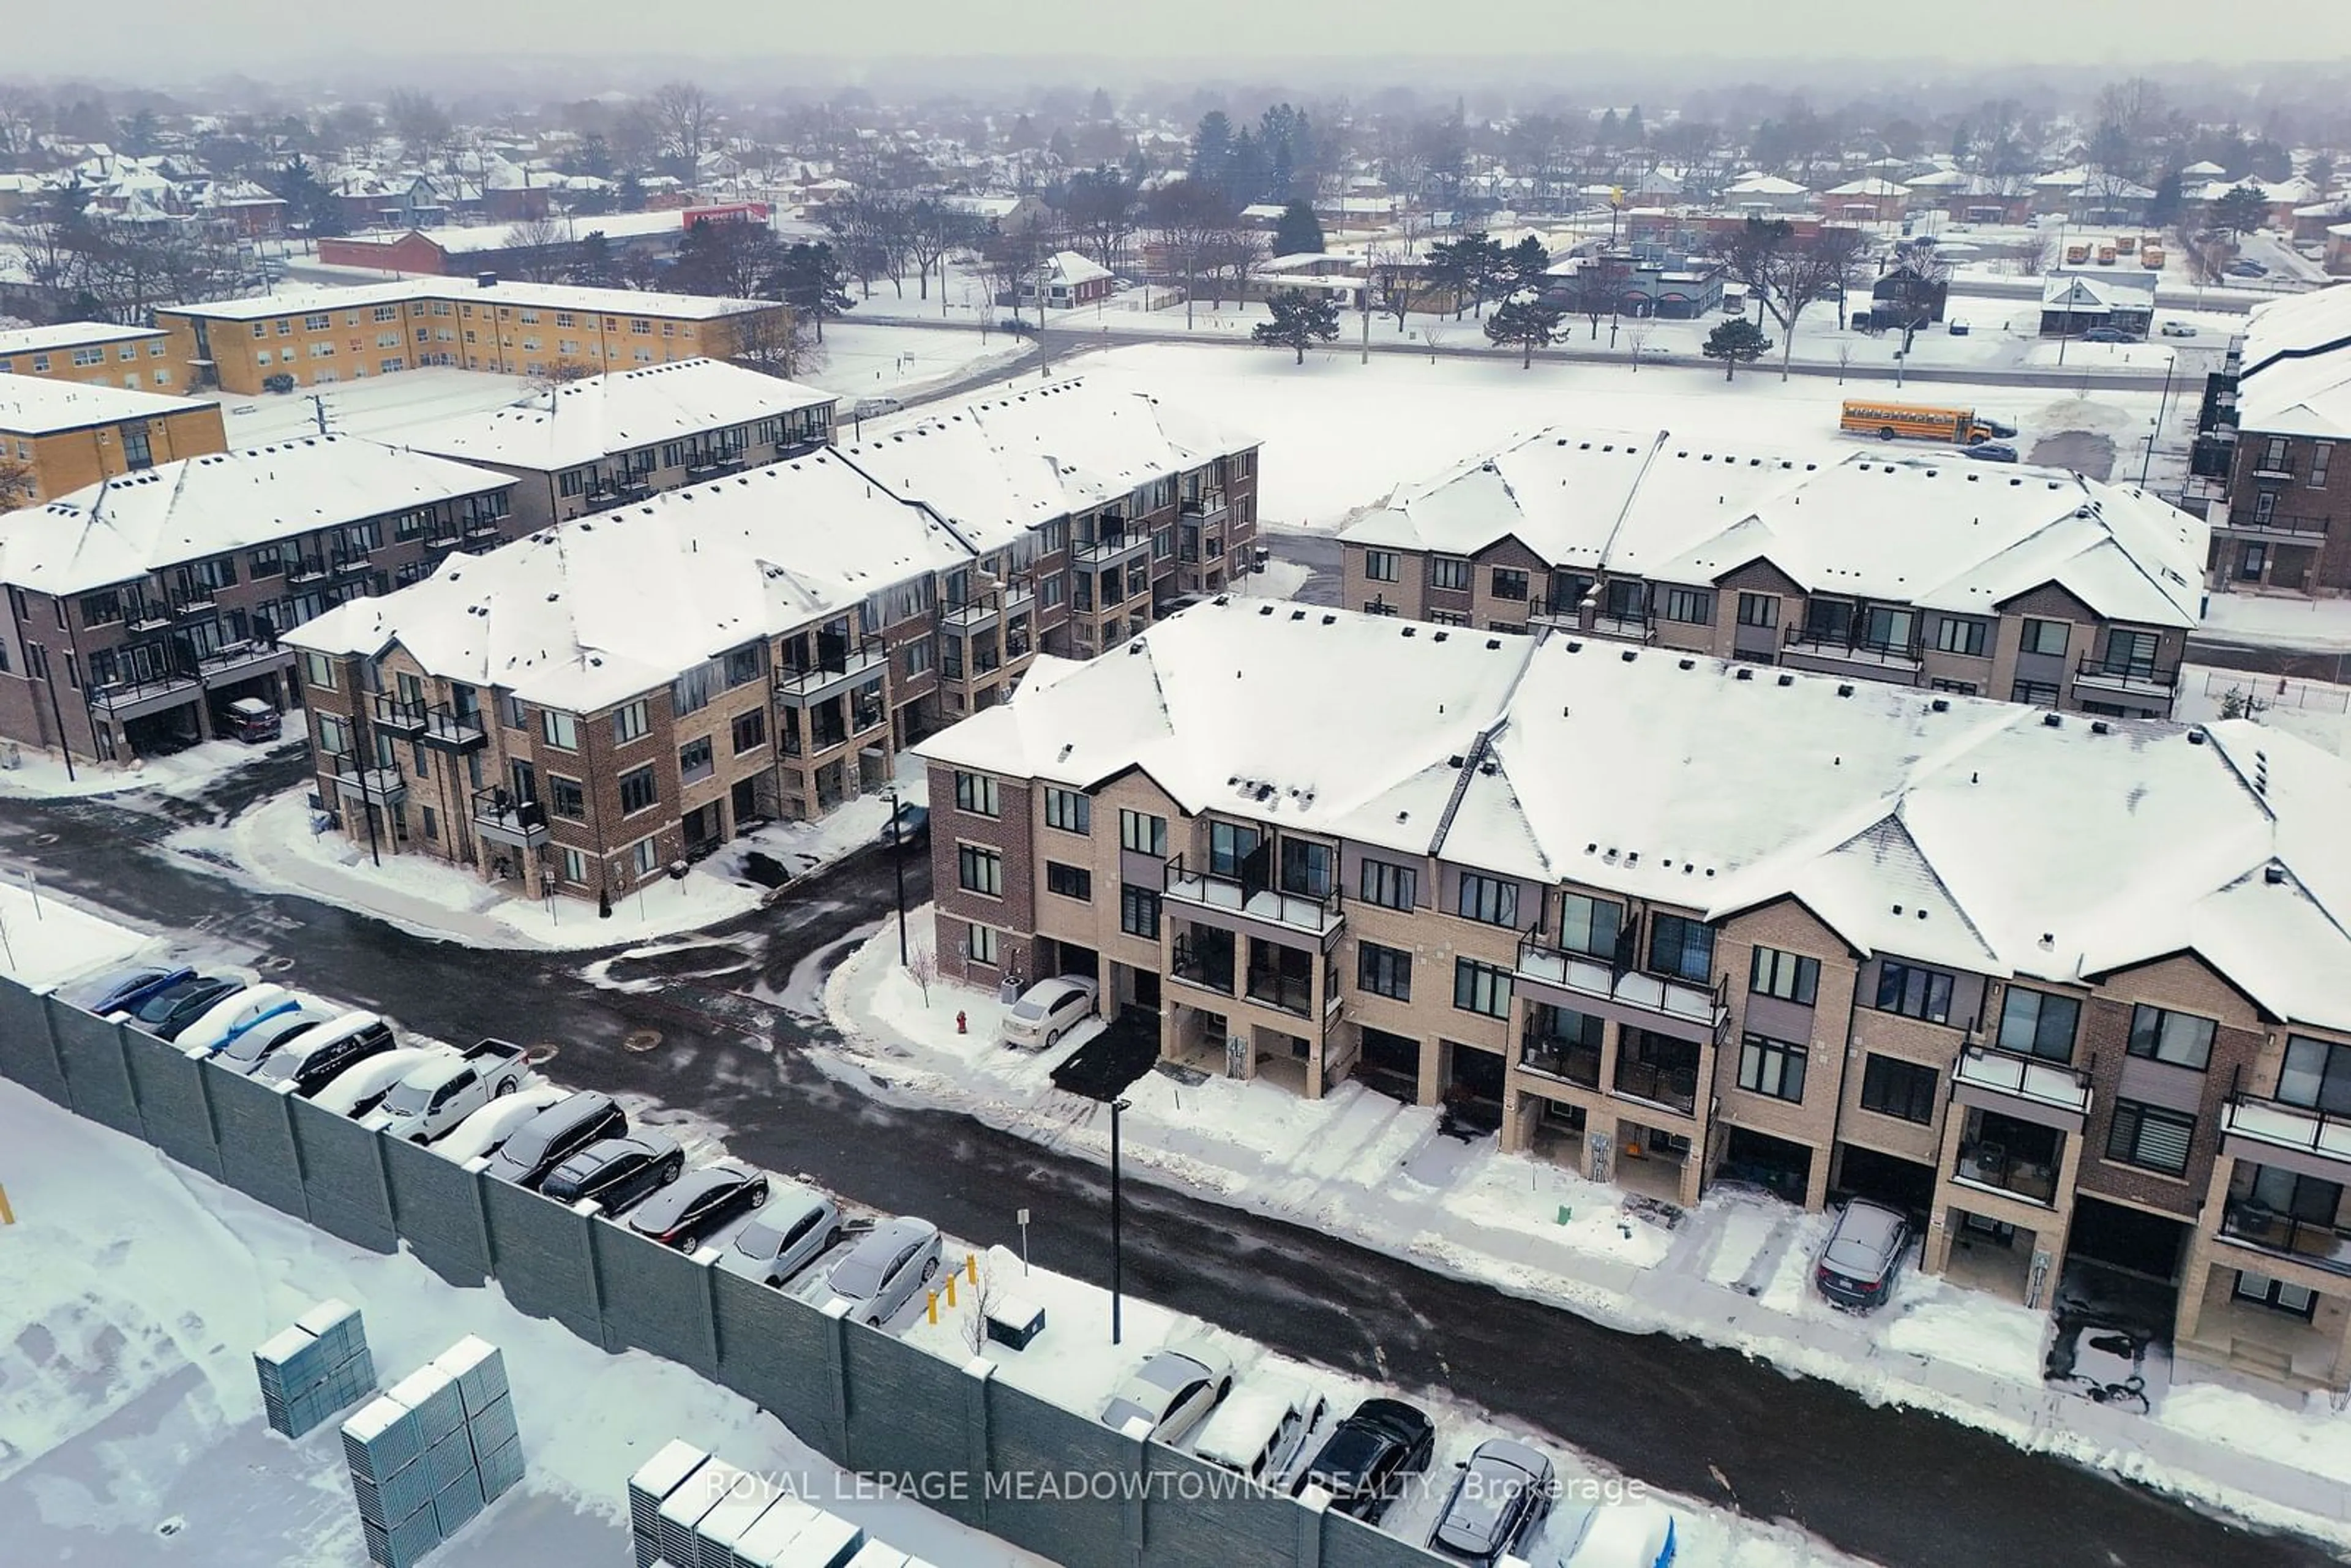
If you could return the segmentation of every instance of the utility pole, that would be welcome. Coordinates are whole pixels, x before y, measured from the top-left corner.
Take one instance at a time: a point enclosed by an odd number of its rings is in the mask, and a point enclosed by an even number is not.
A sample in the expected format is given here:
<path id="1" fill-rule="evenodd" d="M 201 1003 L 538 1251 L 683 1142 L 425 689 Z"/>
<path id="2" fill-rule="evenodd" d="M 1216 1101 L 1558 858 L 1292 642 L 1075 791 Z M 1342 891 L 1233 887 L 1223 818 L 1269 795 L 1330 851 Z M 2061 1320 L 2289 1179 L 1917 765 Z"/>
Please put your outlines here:
<path id="1" fill-rule="evenodd" d="M 308 396 L 308 400 L 312 403 L 314 411 L 314 420 L 318 433 L 323 435 L 329 433 L 323 394 L 314 393 Z"/>
<path id="2" fill-rule="evenodd" d="M 2158 402 L 2158 409 L 2147 439 L 2139 483 L 2142 489 L 2147 485 L 2151 468 L 2152 450 L 2162 431 L 2170 385 L 2176 370 L 2178 348 L 2170 350 Z"/>
<path id="3" fill-rule="evenodd" d="M 1121 1344 L 1123 1294 L 1122 1214 L 1123 1205 L 1121 1180 L 1122 1166 L 1121 1114 L 1131 1103 L 1122 1097 L 1112 1100 L 1111 1183 L 1111 1238 L 1113 1256 L 1111 1275 L 1112 1317 L 1112 1342 L 1113 1345 Z"/>
<path id="4" fill-rule="evenodd" d="M 906 967 L 910 962 L 904 883 L 904 842 L 903 810 L 898 789 L 893 786 L 886 792 L 892 807 L 891 837 L 896 915 L 901 952 L 901 967 Z"/>

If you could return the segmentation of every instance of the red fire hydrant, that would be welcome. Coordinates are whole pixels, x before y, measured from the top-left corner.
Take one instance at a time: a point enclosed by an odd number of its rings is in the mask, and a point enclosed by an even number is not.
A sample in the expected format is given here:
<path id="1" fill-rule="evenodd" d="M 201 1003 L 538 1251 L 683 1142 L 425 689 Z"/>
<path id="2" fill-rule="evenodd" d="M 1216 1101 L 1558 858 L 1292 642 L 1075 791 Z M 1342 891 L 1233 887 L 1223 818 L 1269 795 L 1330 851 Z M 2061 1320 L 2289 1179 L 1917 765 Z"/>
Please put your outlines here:
<path id="1" fill-rule="evenodd" d="M 966 1011 L 959 1009 L 956 1016 L 957 1033 L 961 1035 L 967 1032 L 967 1022 Z"/>

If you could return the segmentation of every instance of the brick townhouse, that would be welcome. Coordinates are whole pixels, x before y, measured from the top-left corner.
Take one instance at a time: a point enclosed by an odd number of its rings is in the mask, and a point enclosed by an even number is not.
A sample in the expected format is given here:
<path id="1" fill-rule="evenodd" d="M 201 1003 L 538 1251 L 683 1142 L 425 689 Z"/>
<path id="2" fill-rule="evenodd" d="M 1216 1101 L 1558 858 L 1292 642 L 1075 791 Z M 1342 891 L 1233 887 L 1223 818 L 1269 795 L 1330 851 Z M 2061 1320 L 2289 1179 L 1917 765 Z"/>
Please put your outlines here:
<path id="1" fill-rule="evenodd" d="M 1497 1129 L 1503 1145 L 1685 1205 L 1732 1176 L 1817 1208 L 1834 1193 L 1876 1196 L 1922 1217 L 1926 1268 L 2045 1307 L 2068 1266 L 2120 1268 L 2168 1283 L 2179 1354 L 2311 1387 L 2351 1387 L 2351 882 L 2330 841 L 2351 802 L 2346 765 L 2289 737 L 2238 721 L 2206 727 L 2059 713 L 1570 634 L 1534 638 L 1220 597 L 925 740 L 941 968 L 977 985 L 1074 971 L 1096 978 L 1111 1003 L 1156 1014 L 1164 1056 L 1322 1095 L 1347 1080 Z"/>
<path id="2" fill-rule="evenodd" d="M 1483 631 L 1568 631 L 1614 641 L 2109 716 L 2163 716 L 2171 711 L 2186 636 L 2197 622 L 2206 532 L 2199 520 L 2143 493 L 2045 470 L 1993 467 L 1949 455 L 1896 455 L 1844 444 L 1790 449 L 1750 444 L 1730 434 L 1625 434 L 1550 428 L 1398 493 L 1343 533 L 1344 604 Z"/>
<path id="3" fill-rule="evenodd" d="M 766 820 L 814 818 L 889 782 L 895 752 L 946 717 L 993 703 L 1048 642 L 1126 636 L 1173 599 L 1176 539 L 1201 517 L 1185 497 L 1215 497 L 1221 539 L 1233 507 L 1208 485 L 1254 447 L 1237 436 L 1223 449 L 1176 443 L 1149 399 L 1071 385 L 1043 405 L 1065 433 L 1056 465 L 1023 463 L 1014 455 L 1036 427 L 985 403 L 848 449 L 829 448 L 569 521 L 410 590 L 322 618 L 294 636 L 317 715 L 312 738 L 322 789 L 372 809 L 345 814 L 345 831 L 376 849 L 432 853 L 541 894 L 613 895 Z M 1070 540 L 1109 538 L 1146 564 L 1130 598 L 1127 559 L 1095 565 Z M 1072 612 L 1078 582 L 1104 596 L 1113 572 L 1121 591 L 1102 615 Z M 1123 538 L 1126 518 L 1155 517 L 1161 526 Z M 1154 575 L 1148 562 L 1163 533 L 1170 566 Z M 1253 467 L 1233 477 L 1253 505 Z"/>
<path id="4" fill-rule="evenodd" d="M 2344 471 L 2343 443 L 2351 436 L 2351 291 L 2327 289 L 2257 307 L 2221 371 L 2209 380 L 2192 463 L 2191 493 L 2205 502 L 2212 537 L 2209 562 L 2211 585 L 2218 592 L 2280 591 L 2325 596 L 2351 591 L 2351 472 Z"/>
<path id="5" fill-rule="evenodd" d="M 59 496 L 109 477 L 150 469 L 159 464 L 225 450 L 226 441 L 218 403 L 145 392 L 0 373 L 0 457 L 28 468 L 31 493 L 5 502 L 16 506 Z"/>
<path id="6" fill-rule="evenodd" d="M 0 623 L 0 737 L 102 762 L 125 762 L 213 737 L 215 713 L 239 697 L 261 697 L 282 708 L 300 696 L 284 677 L 295 656 L 279 640 L 293 627 L 347 600 L 381 594 L 423 575 L 452 554 L 489 548 L 512 535 L 509 476 L 351 437 L 326 435 L 164 463 L 91 485 L 0 519 L 0 585 L 6 586 L 7 619 Z"/>

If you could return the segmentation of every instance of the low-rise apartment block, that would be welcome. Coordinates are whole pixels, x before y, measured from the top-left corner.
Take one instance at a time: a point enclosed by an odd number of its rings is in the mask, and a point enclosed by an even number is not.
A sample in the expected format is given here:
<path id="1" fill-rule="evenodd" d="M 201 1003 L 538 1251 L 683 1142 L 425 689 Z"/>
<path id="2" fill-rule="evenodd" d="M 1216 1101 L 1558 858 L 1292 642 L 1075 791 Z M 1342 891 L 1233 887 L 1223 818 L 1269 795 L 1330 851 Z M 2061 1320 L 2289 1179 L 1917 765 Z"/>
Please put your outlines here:
<path id="1" fill-rule="evenodd" d="M 0 585 L 6 587 L 7 617 L 0 642 L 0 737 L 103 762 L 122 762 L 213 737 L 216 710 L 241 697 L 260 697 L 283 709 L 300 696 L 284 679 L 295 654 L 278 640 L 292 628 L 348 600 L 388 593 L 455 553 L 489 548 L 511 537 L 508 476 L 350 437 L 319 436 L 167 463 L 88 486 L 0 518 Z"/>
<path id="2" fill-rule="evenodd" d="M 1554 631 L 2113 717 L 2169 715 L 2187 636 L 2198 621 L 2207 532 L 2202 522 L 2144 493 L 2057 472 L 1832 444 L 1792 451 L 1711 435 L 1644 434 L 1547 429 L 1395 496 L 1343 533 L 1344 604 L 1480 631 Z"/>
<path id="3" fill-rule="evenodd" d="M 215 402 L 108 386 L 0 374 L 0 457 L 24 466 L 30 493 L 11 497 L 0 486 L 0 499 L 17 506 L 58 496 L 112 476 L 142 471 L 165 462 L 225 451 L 226 443 L 220 406 Z"/>
<path id="4" fill-rule="evenodd" d="M 691 359 L 583 378 L 541 390 L 507 406 L 404 428 L 398 435 L 402 445 L 505 472 L 516 477 L 516 515 L 526 531 L 805 454 L 831 442 L 834 427 L 834 394 L 716 360 Z"/>
<path id="5" fill-rule="evenodd" d="M 2189 485 L 2205 501 L 2212 537 L 2210 563 L 2211 586 L 2218 591 L 2283 591 L 2317 596 L 2351 592 L 2351 474 L 2333 454 L 2351 436 L 2351 293 L 2330 288 L 2256 307 L 2241 341 L 2231 345 L 2228 364 L 2208 384 Z"/>
<path id="6" fill-rule="evenodd" d="M 1926 1267 L 2046 1307 L 2070 1259 L 2116 1265 L 2173 1285 L 2179 1353 L 2311 1386 L 2351 1386 L 2351 871 L 2335 845 L 2351 795 L 2343 762 L 2261 726 L 2090 717 L 1566 633 L 1540 638 L 1227 598 L 1186 611 L 1092 664 L 1036 673 L 1013 700 L 926 739 L 940 967 L 972 983 L 1085 974 L 1113 1004 L 1155 1013 L 1164 1056 L 1322 1095 L 1348 1080 L 1495 1128 L 1503 1145 L 1685 1205 L 1723 1176 L 1761 1184 L 1815 1208 L 1834 1192 L 1876 1196 L 1923 1218 Z"/>
<path id="7" fill-rule="evenodd" d="M 59 382 L 169 393 L 185 389 L 184 367 L 170 351 L 167 334 L 161 329 L 79 321 L 47 326 L 0 330 L 0 375 L 31 376 Z"/>
<path id="8" fill-rule="evenodd" d="M 158 308 L 154 319 L 170 336 L 170 361 L 188 373 L 188 385 L 247 395 L 437 366 L 521 376 L 616 371 L 695 358 L 731 359 L 789 329 L 789 308 L 776 302 L 497 280 L 486 275 L 477 283 L 434 277 L 344 287 L 328 287 Z"/>

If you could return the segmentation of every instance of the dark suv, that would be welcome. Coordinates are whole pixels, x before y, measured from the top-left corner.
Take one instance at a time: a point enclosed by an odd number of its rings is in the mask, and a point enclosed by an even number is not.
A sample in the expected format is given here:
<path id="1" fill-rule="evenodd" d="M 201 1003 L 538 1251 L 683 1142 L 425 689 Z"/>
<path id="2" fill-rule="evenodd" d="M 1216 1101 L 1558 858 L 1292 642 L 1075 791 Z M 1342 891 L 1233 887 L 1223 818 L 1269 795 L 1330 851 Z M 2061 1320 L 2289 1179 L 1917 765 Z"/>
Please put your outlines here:
<path id="1" fill-rule="evenodd" d="M 1907 1217 L 1891 1208 L 1859 1197 L 1847 1202 L 1817 1260 L 1815 1283 L 1822 1294 L 1833 1303 L 1853 1311 L 1867 1311 L 1882 1303 L 1892 1291 L 1912 1236 Z"/>
<path id="2" fill-rule="evenodd" d="M 1337 1426 L 1293 1485 L 1293 1495 L 1312 1484 L 1332 1495 L 1331 1509 L 1374 1525 L 1396 1499 L 1406 1478 L 1426 1469 L 1433 1455 L 1434 1427 L 1427 1415 L 1400 1401 L 1375 1397 L 1366 1401 Z"/>
<path id="3" fill-rule="evenodd" d="M 532 1188 L 572 1155 L 598 1140 L 623 1135 L 627 1131 L 627 1116 L 607 1095 L 593 1092 L 577 1092 L 539 1113 L 514 1133 L 492 1157 L 485 1171 L 488 1176 Z"/>
<path id="4" fill-rule="evenodd" d="M 558 1165 L 538 1185 L 541 1195 L 567 1204 L 592 1198 L 609 1214 L 617 1214 L 677 1178 L 684 1167 L 684 1154 L 672 1139 L 647 1132 L 634 1136 L 609 1137 L 582 1147 Z"/>

